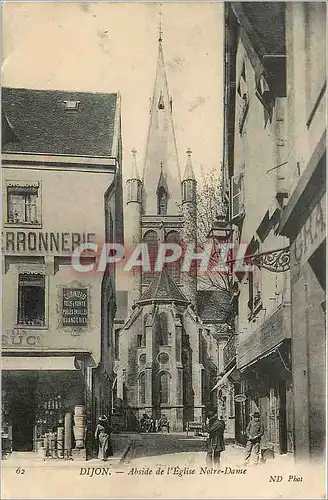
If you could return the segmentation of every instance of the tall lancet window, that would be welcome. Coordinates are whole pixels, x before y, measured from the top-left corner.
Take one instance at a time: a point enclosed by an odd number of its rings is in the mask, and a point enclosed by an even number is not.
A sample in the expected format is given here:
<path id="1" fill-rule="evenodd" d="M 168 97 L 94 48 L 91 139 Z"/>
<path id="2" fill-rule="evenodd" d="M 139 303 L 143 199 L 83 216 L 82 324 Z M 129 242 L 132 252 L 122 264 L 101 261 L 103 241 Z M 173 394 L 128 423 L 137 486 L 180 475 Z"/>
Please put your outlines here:
<path id="1" fill-rule="evenodd" d="M 146 400 L 146 381 L 145 372 L 141 372 L 138 379 L 138 385 L 139 399 L 139 403 L 140 405 L 145 404 Z"/>
<path id="2" fill-rule="evenodd" d="M 164 187 L 162 186 L 161 186 L 158 191 L 158 195 L 157 193 L 158 199 L 158 215 L 161 215 L 166 216 L 167 214 L 167 206 L 168 198 L 167 193 Z"/>
<path id="3" fill-rule="evenodd" d="M 167 371 L 163 371 L 159 373 L 159 402 L 162 404 L 168 404 L 170 399 L 170 375 Z"/>
<path id="4" fill-rule="evenodd" d="M 155 231 L 149 230 L 145 235 L 143 240 L 147 245 L 149 257 L 150 265 L 150 271 L 144 271 L 142 279 L 144 284 L 149 284 L 156 274 L 155 268 L 155 264 L 157 259 L 158 247 L 158 237 Z"/>
<path id="5" fill-rule="evenodd" d="M 168 321 L 167 315 L 164 311 L 159 316 L 159 326 L 158 324 L 159 330 L 159 335 L 158 342 L 159 340 L 159 345 L 169 345 Z"/>
<path id="6" fill-rule="evenodd" d="M 172 278 L 176 283 L 180 283 L 181 260 L 180 259 L 173 262 L 171 262 L 166 264 L 166 268 L 168 272 Z M 169 243 L 173 243 L 179 245 L 181 244 L 179 232 L 175 231 L 171 231 L 167 234 L 166 238 L 166 242 Z"/>

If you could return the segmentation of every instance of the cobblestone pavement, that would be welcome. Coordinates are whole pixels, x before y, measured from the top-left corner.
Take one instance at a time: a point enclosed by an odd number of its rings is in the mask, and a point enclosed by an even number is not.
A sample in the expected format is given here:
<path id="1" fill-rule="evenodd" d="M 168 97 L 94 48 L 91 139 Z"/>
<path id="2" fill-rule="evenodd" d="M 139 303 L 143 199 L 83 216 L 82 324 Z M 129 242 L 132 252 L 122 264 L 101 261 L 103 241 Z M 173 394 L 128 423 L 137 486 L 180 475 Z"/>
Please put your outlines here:
<path id="1" fill-rule="evenodd" d="M 322 468 L 296 467 L 292 458 L 288 456 L 279 456 L 258 466 L 251 466 L 245 469 L 243 465 L 244 449 L 236 445 L 227 444 L 219 469 L 214 470 L 205 466 L 206 441 L 202 438 L 173 433 L 171 434 L 136 434 L 113 436 L 116 448 L 115 457 L 107 462 L 102 462 L 96 459 L 87 461 L 42 460 L 34 455 L 28 454 L 13 455 L 2 463 L 2 499 L 24 498 L 29 499 L 50 498 L 196 498 L 325 498 L 325 476 Z M 120 463 L 119 450 L 125 449 L 128 441 L 133 441 L 125 463 Z"/>

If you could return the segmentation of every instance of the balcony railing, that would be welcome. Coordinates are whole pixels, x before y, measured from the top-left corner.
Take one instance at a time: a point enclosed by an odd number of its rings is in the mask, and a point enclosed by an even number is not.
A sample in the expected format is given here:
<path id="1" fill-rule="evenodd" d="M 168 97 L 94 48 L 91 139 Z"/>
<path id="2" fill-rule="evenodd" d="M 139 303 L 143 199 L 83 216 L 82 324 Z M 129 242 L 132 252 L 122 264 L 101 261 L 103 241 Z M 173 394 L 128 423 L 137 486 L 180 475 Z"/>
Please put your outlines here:
<path id="1" fill-rule="evenodd" d="M 224 346 L 223 351 L 223 356 L 224 368 L 226 369 L 236 357 L 236 336 L 234 333 L 229 339 L 226 345 Z"/>

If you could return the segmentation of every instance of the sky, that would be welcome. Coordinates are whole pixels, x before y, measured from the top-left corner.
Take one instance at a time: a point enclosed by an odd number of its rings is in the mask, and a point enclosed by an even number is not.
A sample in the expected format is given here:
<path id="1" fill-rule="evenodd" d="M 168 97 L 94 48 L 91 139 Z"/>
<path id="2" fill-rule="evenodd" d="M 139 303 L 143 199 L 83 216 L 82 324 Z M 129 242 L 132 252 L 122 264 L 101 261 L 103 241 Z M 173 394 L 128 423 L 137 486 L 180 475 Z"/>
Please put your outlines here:
<path id="1" fill-rule="evenodd" d="M 222 158 L 223 90 L 223 3 L 199 2 L 165 3 L 147 2 L 123 3 L 101 2 L 96 3 L 6 2 L 3 6 L 3 38 L 2 85 L 14 87 L 102 92 L 120 92 L 121 100 L 123 151 L 123 174 L 126 179 L 131 166 L 131 149 L 136 148 L 138 152 L 138 169 L 142 171 L 149 120 L 150 101 L 153 91 L 157 59 L 159 19 L 162 11 L 163 45 L 169 89 L 173 99 L 173 114 L 180 165 L 183 174 L 187 149 L 191 147 L 195 175 L 200 179 L 200 165 L 207 171 L 215 167 L 219 170 Z"/>

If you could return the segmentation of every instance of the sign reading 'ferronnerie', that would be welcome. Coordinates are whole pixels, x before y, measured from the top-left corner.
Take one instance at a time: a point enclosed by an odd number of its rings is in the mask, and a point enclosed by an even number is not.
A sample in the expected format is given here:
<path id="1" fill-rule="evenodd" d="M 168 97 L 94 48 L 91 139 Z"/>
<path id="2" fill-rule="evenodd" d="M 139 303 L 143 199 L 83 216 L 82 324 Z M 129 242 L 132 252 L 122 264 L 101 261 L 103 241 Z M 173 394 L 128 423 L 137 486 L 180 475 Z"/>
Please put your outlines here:
<path id="1" fill-rule="evenodd" d="M 62 322 L 63 326 L 70 326 L 74 327 L 83 326 L 87 326 L 88 314 L 88 298 L 87 289 L 83 288 L 64 288 L 62 295 Z"/>

